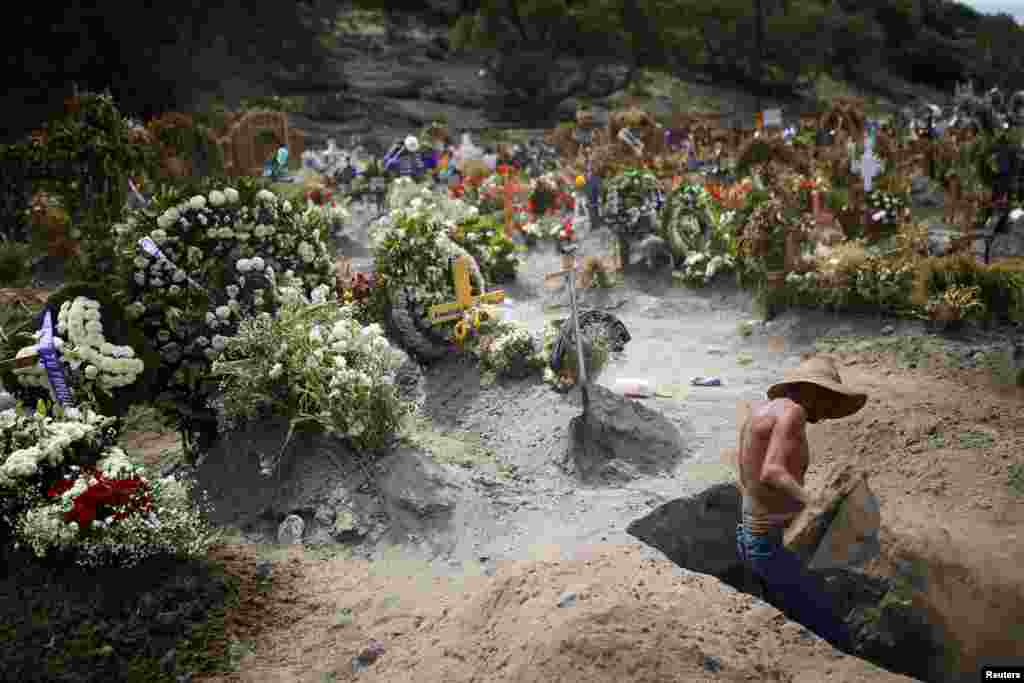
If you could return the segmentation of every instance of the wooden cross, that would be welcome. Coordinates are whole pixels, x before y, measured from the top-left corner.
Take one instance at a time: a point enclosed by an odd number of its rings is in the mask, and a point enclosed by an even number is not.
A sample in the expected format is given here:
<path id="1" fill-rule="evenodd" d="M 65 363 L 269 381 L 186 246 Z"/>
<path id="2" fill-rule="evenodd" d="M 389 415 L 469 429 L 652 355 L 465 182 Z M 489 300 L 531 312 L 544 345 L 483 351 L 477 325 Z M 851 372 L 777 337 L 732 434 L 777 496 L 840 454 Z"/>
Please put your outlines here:
<path id="1" fill-rule="evenodd" d="M 455 302 L 432 306 L 429 310 L 429 318 L 431 325 L 435 325 L 450 321 L 459 319 L 465 311 L 481 303 L 503 303 L 505 296 L 504 290 L 497 290 L 490 292 L 483 292 L 477 297 L 472 296 L 469 268 L 470 262 L 468 258 L 464 256 L 455 260 L 453 280 L 455 291 Z"/>
<path id="2" fill-rule="evenodd" d="M 506 179 L 503 185 L 502 190 L 504 201 L 505 236 L 511 238 L 516 227 L 514 220 L 516 205 L 515 199 L 520 199 L 523 192 L 523 188 L 517 181 Z"/>
<path id="3" fill-rule="evenodd" d="M 33 352 L 31 354 L 21 357 L 0 361 L 0 367 L 7 365 L 12 365 L 16 369 L 21 369 L 31 367 L 38 364 L 40 359 L 37 353 Z"/>

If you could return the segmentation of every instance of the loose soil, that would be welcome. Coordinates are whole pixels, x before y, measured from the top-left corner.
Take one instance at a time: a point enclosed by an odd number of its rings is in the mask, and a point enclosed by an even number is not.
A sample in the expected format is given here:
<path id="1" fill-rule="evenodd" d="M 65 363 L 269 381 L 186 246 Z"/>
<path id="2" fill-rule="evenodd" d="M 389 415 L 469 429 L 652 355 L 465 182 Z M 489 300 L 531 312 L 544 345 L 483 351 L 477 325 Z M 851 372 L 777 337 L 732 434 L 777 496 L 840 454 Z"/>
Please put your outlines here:
<path id="1" fill-rule="evenodd" d="M 668 273 L 631 273 L 618 289 L 588 294 L 590 304 L 606 306 L 627 325 L 633 339 L 597 381 L 610 388 L 620 378 L 648 378 L 672 396 L 644 401 L 676 423 L 689 445 L 687 455 L 669 474 L 607 486 L 582 486 L 561 468 L 569 420 L 580 412 L 578 397 L 558 395 L 536 379 L 481 387 L 476 369 L 456 361 L 439 363 L 425 372 L 421 433 L 439 462 L 472 475 L 477 484 L 454 494 L 471 514 L 454 515 L 450 543 L 439 546 L 408 538 L 371 546 L 280 547 L 237 534 L 210 558 L 234 578 L 235 598 L 209 602 L 226 606 L 222 626 L 205 640 L 203 663 L 185 657 L 176 671 L 195 671 L 194 681 L 485 681 L 908 680 L 836 651 L 765 604 L 708 577 L 684 571 L 625 533 L 629 523 L 664 503 L 734 479 L 720 454 L 736 445 L 736 402 L 757 397 L 803 354 L 819 350 L 834 354 L 845 382 L 866 388 L 872 396 L 865 410 L 850 419 L 811 427 L 811 489 L 834 466 L 851 462 L 869 467 L 871 486 L 883 504 L 883 556 L 867 569 L 885 576 L 906 573 L 907 557 L 928 563 L 926 593 L 948 611 L 968 604 L 963 594 L 975 596 L 975 606 L 942 625 L 965 646 L 959 668 L 970 669 L 986 642 L 968 637 L 972 628 L 1009 646 L 1023 638 L 1006 619 L 1023 613 L 1020 533 L 1024 525 L 1024 491 L 1012 474 L 1020 467 L 1020 390 L 995 381 L 1007 373 L 1007 331 L 995 331 L 956 340 L 929 336 L 915 323 L 791 311 L 766 326 L 745 324 L 754 317 L 749 297 L 723 284 L 697 292 L 671 286 Z M 508 292 L 507 315 L 537 328 L 547 319 L 567 314 L 544 304 L 565 302 L 539 286 L 544 273 L 559 269 L 554 252 L 533 252 Z M 166 461 L 174 439 L 136 432 L 128 450 L 155 467 Z M 723 386 L 702 388 L 688 386 L 695 376 L 718 376 Z M 383 644 L 383 655 L 356 660 L 373 638 Z"/>

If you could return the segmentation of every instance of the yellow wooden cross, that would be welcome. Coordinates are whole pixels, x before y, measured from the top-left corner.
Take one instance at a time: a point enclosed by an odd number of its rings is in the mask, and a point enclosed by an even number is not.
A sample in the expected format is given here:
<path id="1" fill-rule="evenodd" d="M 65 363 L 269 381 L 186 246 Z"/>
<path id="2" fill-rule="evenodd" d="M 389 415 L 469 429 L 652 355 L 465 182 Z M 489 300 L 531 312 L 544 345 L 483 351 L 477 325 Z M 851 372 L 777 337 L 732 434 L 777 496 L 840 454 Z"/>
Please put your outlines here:
<path id="1" fill-rule="evenodd" d="M 472 296 L 469 268 L 470 264 L 469 258 L 462 256 L 455 261 L 453 281 L 455 290 L 455 302 L 432 306 L 429 310 L 430 323 L 434 325 L 458 319 L 462 316 L 463 312 L 481 303 L 503 303 L 505 296 L 504 290 L 497 290 L 490 292 L 483 292 L 477 297 Z"/>

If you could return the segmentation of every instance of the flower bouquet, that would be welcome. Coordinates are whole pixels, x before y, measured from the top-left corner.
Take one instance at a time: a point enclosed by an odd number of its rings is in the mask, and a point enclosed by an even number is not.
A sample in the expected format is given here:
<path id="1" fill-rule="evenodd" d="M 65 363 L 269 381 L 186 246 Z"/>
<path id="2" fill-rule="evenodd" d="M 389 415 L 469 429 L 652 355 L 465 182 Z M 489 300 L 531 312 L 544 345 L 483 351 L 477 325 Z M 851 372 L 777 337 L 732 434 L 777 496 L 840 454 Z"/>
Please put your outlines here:
<path id="1" fill-rule="evenodd" d="M 871 218 L 874 222 L 891 225 L 909 217 L 910 211 L 906 199 L 902 196 L 877 190 L 870 193 L 867 198 L 867 203 Z"/>
<path id="2" fill-rule="evenodd" d="M 514 242 L 505 235 L 504 226 L 494 217 L 476 216 L 461 221 L 456 228 L 452 238 L 475 258 L 480 267 L 485 281 L 498 283 L 510 281 L 515 278 L 518 263 L 517 248 Z"/>
<path id="3" fill-rule="evenodd" d="M 656 176 L 649 171 L 632 169 L 624 172 L 614 177 L 604 186 L 602 202 L 604 209 L 604 219 L 612 230 L 618 233 L 634 231 L 641 216 L 654 214 L 658 207 L 661 194 L 661 190 Z"/>
<path id="4" fill-rule="evenodd" d="M 200 557 L 217 541 L 217 535 L 204 520 L 200 509 L 192 505 L 189 485 L 174 478 L 150 479 L 128 460 L 123 450 L 115 446 L 114 420 L 88 410 L 73 409 L 49 418 L 45 408 L 30 415 L 13 409 L 0 413 L 0 443 L 6 444 L 0 460 L 0 525 L 12 534 L 16 546 L 26 545 L 40 558 L 52 556 L 69 557 L 78 565 L 128 567 L 155 556 Z"/>
<path id="5" fill-rule="evenodd" d="M 361 326 L 351 306 L 337 306 L 334 302 L 319 304 L 301 298 L 284 303 L 276 317 L 265 316 L 244 321 L 237 335 L 230 340 L 221 359 L 215 363 L 212 372 L 222 379 L 224 420 L 227 428 L 269 415 L 286 416 L 293 427 L 303 423 L 315 424 L 326 431 L 348 438 L 358 450 L 379 448 L 395 430 L 409 408 L 400 398 L 395 385 L 395 372 L 408 359 L 402 351 L 391 346 L 379 325 Z"/>
<path id="6" fill-rule="evenodd" d="M 726 272 L 735 266 L 735 261 L 733 257 L 727 254 L 711 255 L 707 252 L 700 252 L 696 251 L 690 253 L 686 258 L 680 271 L 678 277 L 686 284 L 693 287 L 700 287 L 709 284 L 719 272 Z"/>
<path id="7" fill-rule="evenodd" d="M 125 319 L 122 308 L 95 288 L 84 285 L 68 285 L 50 296 L 47 303 L 57 312 L 53 334 L 53 345 L 59 356 L 67 383 L 77 405 L 86 405 L 108 415 L 119 416 L 125 414 L 133 404 L 148 398 L 160 359 L 138 329 Z M 50 380 L 41 362 L 24 367 L 16 367 L 5 372 L 6 385 L 15 397 L 27 405 L 34 405 L 37 400 L 51 398 Z M 31 343 L 17 351 L 16 358 L 36 356 L 42 333 L 37 330 L 25 339 Z"/>
<path id="8" fill-rule="evenodd" d="M 538 343 L 524 324 L 514 321 L 502 322 L 487 345 L 481 345 L 478 355 L 486 377 L 506 377 L 514 379 L 524 379 L 533 368 L 543 364 L 538 355 Z"/>
<path id="9" fill-rule="evenodd" d="M 983 316 L 986 310 L 985 304 L 981 299 L 981 288 L 977 286 L 966 286 L 954 285 L 945 289 L 941 294 L 931 297 L 924 308 L 928 318 L 948 329 L 956 329 L 961 327 L 966 320 Z"/>
<path id="10" fill-rule="evenodd" d="M 576 235 L 574 228 L 573 223 L 571 218 L 565 218 L 560 225 L 556 228 L 557 232 L 555 236 L 558 241 L 559 250 L 575 241 Z"/>
<path id="11" fill-rule="evenodd" d="M 128 312 L 160 354 L 158 408 L 184 432 L 186 453 L 196 456 L 217 433 L 208 428 L 215 423 L 209 403 L 216 387 L 206 379 L 211 363 L 216 360 L 238 328 L 241 319 L 275 312 L 281 300 L 277 285 L 279 277 L 294 278 L 302 292 L 323 301 L 333 297 L 335 263 L 327 244 L 327 229 L 316 208 L 302 211 L 255 183 L 240 181 L 240 188 L 211 189 L 207 194 L 189 195 L 194 188 L 158 195 L 155 210 L 133 212 L 125 223 L 115 226 L 127 286 Z M 194 442 L 201 435 L 205 442 Z"/>

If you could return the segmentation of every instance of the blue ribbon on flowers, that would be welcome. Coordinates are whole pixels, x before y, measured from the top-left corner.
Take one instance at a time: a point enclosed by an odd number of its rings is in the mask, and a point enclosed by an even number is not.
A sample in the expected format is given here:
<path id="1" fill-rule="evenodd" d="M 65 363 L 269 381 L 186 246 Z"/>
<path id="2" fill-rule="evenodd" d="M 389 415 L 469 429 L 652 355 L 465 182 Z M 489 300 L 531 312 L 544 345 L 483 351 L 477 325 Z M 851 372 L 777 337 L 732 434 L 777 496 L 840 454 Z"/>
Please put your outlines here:
<path id="1" fill-rule="evenodd" d="M 54 343 L 53 326 L 53 307 L 47 306 L 42 321 L 40 342 L 38 346 L 38 354 L 42 364 L 46 371 L 55 398 L 61 405 L 70 406 L 74 404 L 74 397 L 71 389 L 68 385 L 63 365 Z"/>
<path id="2" fill-rule="evenodd" d="M 141 248 L 147 253 L 155 258 L 164 260 L 171 264 L 174 268 L 180 270 L 170 259 L 166 257 L 153 240 L 149 237 L 143 237 L 138 243 Z M 186 275 L 186 281 L 191 285 L 205 292 L 205 288 Z"/>

